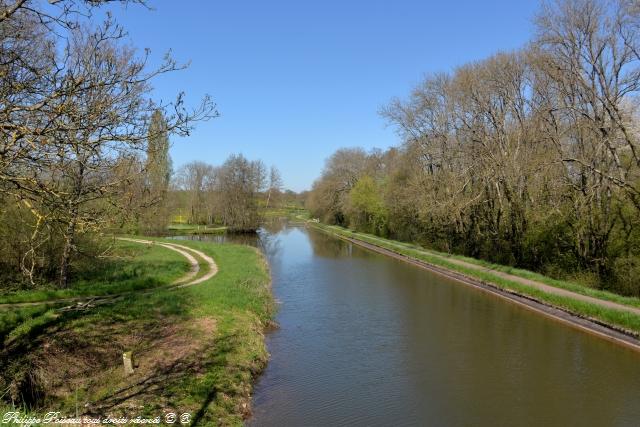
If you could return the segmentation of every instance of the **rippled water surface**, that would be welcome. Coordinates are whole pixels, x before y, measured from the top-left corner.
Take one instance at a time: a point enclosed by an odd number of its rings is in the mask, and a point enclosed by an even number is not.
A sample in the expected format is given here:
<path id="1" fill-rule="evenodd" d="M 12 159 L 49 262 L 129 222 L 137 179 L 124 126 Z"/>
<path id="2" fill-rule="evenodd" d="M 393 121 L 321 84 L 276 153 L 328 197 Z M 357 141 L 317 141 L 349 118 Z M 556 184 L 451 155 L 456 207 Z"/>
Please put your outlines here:
<path id="1" fill-rule="evenodd" d="M 273 277 L 273 292 L 280 303 L 277 318 L 280 328 L 268 335 L 269 365 L 257 383 L 253 402 L 254 416 L 248 423 L 254 426 L 329 426 L 350 425 L 375 426 L 430 425 L 459 426 L 640 426 L 640 354 L 618 346 L 411 265 L 361 249 L 317 231 L 287 227 L 279 233 L 263 233 L 261 243 L 269 258 Z"/>

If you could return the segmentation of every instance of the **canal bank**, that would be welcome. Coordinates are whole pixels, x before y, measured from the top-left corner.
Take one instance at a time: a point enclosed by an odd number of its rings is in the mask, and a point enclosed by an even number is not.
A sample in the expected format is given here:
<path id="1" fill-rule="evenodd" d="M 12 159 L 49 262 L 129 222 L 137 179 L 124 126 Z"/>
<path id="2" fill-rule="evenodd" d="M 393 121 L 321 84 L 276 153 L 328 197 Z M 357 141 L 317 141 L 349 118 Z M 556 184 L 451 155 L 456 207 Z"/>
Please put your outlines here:
<path id="1" fill-rule="evenodd" d="M 84 296 L 72 300 L 59 298 L 46 302 L 0 306 L 0 322 L 3 345 L 0 355 L 0 384 L 5 392 L 0 407 L 0 413 L 17 411 L 43 417 L 47 412 L 60 412 L 62 419 L 72 415 L 89 417 L 93 419 L 111 417 L 122 419 L 169 417 L 173 414 L 183 414 L 194 425 L 240 425 L 250 413 L 250 398 L 253 382 L 268 360 L 264 337 L 265 328 L 270 324 L 274 307 L 268 266 L 262 254 L 254 248 L 238 245 L 150 238 L 115 240 L 117 258 L 93 273 L 92 290 L 85 281 L 68 291 L 84 291 Z M 123 293 L 126 285 L 138 286 Z"/>
<path id="2" fill-rule="evenodd" d="M 506 304 L 486 292 L 478 292 L 451 279 L 395 258 L 377 253 L 311 228 L 289 227 L 261 235 L 271 267 L 274 294 L 280 305 L 275 319 L 280 327 L 266 336 L 271 359 L 256 385 L 253 403 L 254 416 L 247 424 L 257 426 L 304 425 L 479 425 L 532 425 L 635 425 L 640 414 L 636 396 L 640 395 L 640 365 L 637 352 L 581 332 L 515 304 Z"/>
<path id="3" fill-rule="evenodd" d="M 556 288 L 544 283 L 513 275 L 486 267 L 486 263 L 475 264 L 442 254 L 410 247 L 404 243 L 352 231 L 341 227 L 308 222 L 315 228 L 341 239 L 379 253 L 398 259 L 456 280 L 467 285 L 491 294 L 592 334 L 640 352 L 640 307 L 633 306 L 634 300 L 629 297 L 630 305 L 625 305 L 618 302 L 578 293 L 560 287 Z M 602 294 L 609 298 L 624 301 L 624 297 Z"/>

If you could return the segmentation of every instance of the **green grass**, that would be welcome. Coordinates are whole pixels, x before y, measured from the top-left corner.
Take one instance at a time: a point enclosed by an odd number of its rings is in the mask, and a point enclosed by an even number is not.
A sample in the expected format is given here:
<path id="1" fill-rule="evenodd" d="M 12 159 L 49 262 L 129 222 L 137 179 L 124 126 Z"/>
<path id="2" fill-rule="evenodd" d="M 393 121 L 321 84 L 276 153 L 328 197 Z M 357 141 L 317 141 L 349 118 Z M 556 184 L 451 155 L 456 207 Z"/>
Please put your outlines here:
<path id="1" fill-rule="evenodd" d="M 187 230 L 191 230 L 195 229 L 199 226 L 194 224 L 178 223 L 172 223 L 166 228 L 169 230 L 180 230 L 178 231 Z"/>
<path id="2" fill-rule="evenodd" d="M 244 404 L 248 401 L 253 379 L 264 367 L 268 358 L 263 333 L 274 312 L 268 268 L 261 254 L 254 249 L 246 246 L 180 240 L 179 244 L 203 251 L 214 259 L 220 268 L 217 275 L 203 283 L 189 287 L 170 290 L 159 288 L 151 293 L 129 295 L 126 299 L 112 304 L 98 306 L 86 312 L 55 312 L 44 306 L 22 308 L 18 310 L 0 310 L 0 324 L 3 328 L 5 346 L 17 352 L 22 348 L 30 348 L 32 353 L 15 354 L 11 372 L 3 372 L 1 378 L 11 378 L 29 370 L 29 360 L 37 359 L 40 363 L 52 354 L 43 349 L 45 342 L 64 343 L 81 366 L 82 356 L 90 360 L 90 375 L 86 378 L 62 377 L 64 382 L 80 381 L 81 385 L 74 395 L 48 397 L 44 407 L 29 409 L 38 413 L 54 410 L 73 415 L 78 399 L 82 404 L 87 401 L 98 402 L 116 394 L 123 386 L 117 343 L 127 336 L 128 348 L 137 354 L 157 345 L 157 331 L 181 325 L 188 328 L 204 320 L 212 321 L 216 326 L 210 336 L 201 336 L 201 332 L 194 332 L 193 342 L 205 346 L 175 372 L 157 379 L 159 387 L 152 395 L 145 395 L 140 408 L 130 415 L 150 416 L 160 414 L 167 408 L 190 413 L 199 420 L 199 425 L 242 425 Z M 169 275 L 170 270 L 160 266 L 164 255 L 154 250 L 145 258 L 146 262 L 156 262 L 157 272 L 147 271 L 149 275 Z M 192 339 L 184 331 L 177 334 L 179 339 Z M 125 402 L 123 411 L 131 411 Z"/>
<path id="3" fill-rule="evenodd" d="M 0 339 L 2 342 L 12 333 L 14 334 L 19 333 L 20 329 L 25 327 L 21 325 L 27 325 L 34 322 L 50 310 L 50 306 L 44 305 L 40 305 L 38 306 L 0 309 Z"/>
<path id="4" fill-rule="evenodd" d="M 183 224 L 175 223 L 170 225 L 166 228 L 171 231 L 179 231 L 185 234 L 225 234 L 228 228 L 224 226 L 212 227 L 203 225 L 191 224 Z"/>
<path id="5" fill-rule="evenodd" d="M 284 206 L 286 207 L 281 207 L 265 209 L 263 213 L 265 218 L 269 219 L 276 218 L 301 219 L 306 219 L 310 216 L 307 210 L 303 208 L 295 206 Z"/>
<path id="6" fill-rule="evenodd" d="M 33 290 L 23 290 L 0 295 L 0 303 L 36 302 L 93 295 L 101 296 L 153 288 L 169 285 L 187 272 L 191 266 L 183 256 L 176 252 L 159 246 L 120 241 L 115 241 L 111 259 L 99 260 L 93 265 L 93 269 L 79 272 L 73 278 L 69 288 L 65 289 L 56 289 L 54 284 Z"/>
<path id="7" fill-rule="evenodd" d="M 549 278 L 539 274 L 524 270 L 494 264 L 466 257 L 441 253 L 425 249 L 413 244 L 405 243 L 382 238 L 364 233 L 355 232 L 341 227 L 315 223 L 314 226 L 327 232 L 342 236 L 361 240 L 428 263 L 462 273 L 466 275 L 492 284 L 500 288 L 526 295 L 548 304 L 567 310 L 577 315 L 596 319 L 612 326 L 626 330 L 636 335 L 640 335 L 640 316 L 635 314 L 609 308 L 563 296 L 547 293 L 543 291 L 497 275 L 485 270 L 478 270 L 453 263 L 450 259 L 462 260 L 472 264 L 524 278 L 542 282 L 548 285 L 572 291 L 581 294 L 634 307 L 640 307 L 640 299 L 622 296 L 605 291 L 589 288 L 573 283 Z"/>

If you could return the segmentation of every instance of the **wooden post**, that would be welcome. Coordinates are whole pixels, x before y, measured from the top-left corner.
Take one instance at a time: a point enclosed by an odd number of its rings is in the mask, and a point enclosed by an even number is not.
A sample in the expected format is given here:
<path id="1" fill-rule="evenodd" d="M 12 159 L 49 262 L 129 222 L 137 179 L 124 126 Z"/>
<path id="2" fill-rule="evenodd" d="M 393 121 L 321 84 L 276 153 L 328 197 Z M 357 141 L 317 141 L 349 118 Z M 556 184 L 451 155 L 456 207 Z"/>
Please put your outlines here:
<path id="1" fill-rule="evenodd" d="M 130 351 L 123 353 L 123 359 L 124 369 L 125 375 L 130 375 L 134 373 L 134 371 L 133 356 L 131 351 Z"/>

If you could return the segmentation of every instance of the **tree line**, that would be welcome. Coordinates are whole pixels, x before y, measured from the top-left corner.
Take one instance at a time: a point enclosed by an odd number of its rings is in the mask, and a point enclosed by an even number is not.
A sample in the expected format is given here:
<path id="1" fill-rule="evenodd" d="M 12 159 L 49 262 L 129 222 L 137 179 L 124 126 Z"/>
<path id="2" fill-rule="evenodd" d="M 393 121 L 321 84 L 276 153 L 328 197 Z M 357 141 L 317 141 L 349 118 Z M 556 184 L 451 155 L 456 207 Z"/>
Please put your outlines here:
<path id="1" fill-rule="evenodd" d="M 168 155 L 168 134 L 188 135 L 196 122 L 218 116 L 215 105 L 208 96 L 194 108 L 187 108 L 182 92 L 170 103 L 155 103 L 152 94 L 152 83 L 157 76 L 185 68 L 167 55 L 157 68 L 148 66 L 149 52 L 139 53 L 130 46 L 124 29 L 107 14 L 99 23 L 92 16 L 95 9 L 113 1 L 103 0 L 0 0 L 0 267 L 4 284 L 34 284 L 55 280 L 61 288 L 67 285 L 73 261 L 90 261 L 101 255 L 104 247 L 90 243 L 106 231 L 132 221 L 145 221 L 144 210 L 156 205 L 166 197 L 170 167 Z M 114 3 L 134 3 L 145 4 L 143 0 L 122 0 Z M 146 222 L 153 215 L 146 214 Z"/>
<path id="2" fill-rule="evenodd" d="M 254 232 L 262 223 L 264 209 L 277 204 L 282 194 L 282 180 L 279 170 L 273 165 L 268 170 L 261 160 L 250 161 L 240 154 L 233 154 L 220 166 L 215 166 L 199 161 L 190 162 L 178 169 L 172 182 L 171 192 L 173 201 L 171 209 L 174 215 L 179 214 L 186 223 L 207 225 L 216 224 L 227 226 L 232 232 Z"/>
<path id="3" fill-rule="evenodd" d="M 533 270 L 630 295 L 640 295 L 640 215 L 640 152 L 638 118 L 638 96 L 640 89 L 640 7 L 636 1 L 560 0 L 543 4 L 535 19 L 535 37 L 523 48 L 457 67 L 453 72 L 429 75 L 404 99 L 395 99 L 380 113 L 397 128 L 403 144 L 386 150 L 341 149 L 331 156 L 309 195 L 308 206 L 313 215 L 327 222 L 398 239 L 416 241 L 433 248 Z"/>

